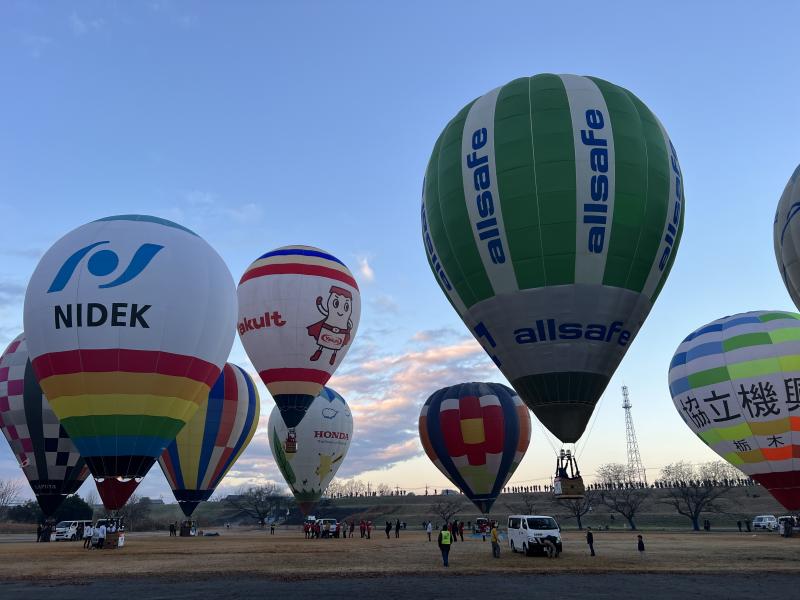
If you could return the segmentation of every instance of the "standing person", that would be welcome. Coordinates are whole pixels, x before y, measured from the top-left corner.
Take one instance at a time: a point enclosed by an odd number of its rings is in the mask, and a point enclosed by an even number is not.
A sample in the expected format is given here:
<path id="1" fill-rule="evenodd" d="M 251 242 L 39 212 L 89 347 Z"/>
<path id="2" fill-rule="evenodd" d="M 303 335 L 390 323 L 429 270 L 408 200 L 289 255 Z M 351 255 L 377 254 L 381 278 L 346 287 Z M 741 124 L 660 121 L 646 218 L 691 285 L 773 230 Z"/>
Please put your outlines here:
<path id="1" fill-rule="evenodd" d="M 595 551 L 593 547 L 593 534 L 591 530 L 591 527 L 587 527 L 586 540 L 590 550 L 590 556 L 595 556 Z"/>
<path id="2" fill-rule="evenodd" d="M 366 525 L 367 539 L 371 539 L 372 521 L 368 520 Z"/>
<path id="3" fill-rule="evenodd" d="M 399 519 L 396 519 L 395 526 L 395 538 L 399 538 L 400 527 L 401 525 Z"/>
<path id="4" fill-rule="evenodd" d="M 442 555 L 443 564 L 444 568 L 449 566 L 449 554 L 452 538 L 453 537 L 446 524 L 443 525 L 437 541 Z"/>
<path id="5" fill-rule="evenodd" d="M 743 521 L 739 520 L 738 519 L 737 523 L 738 530 L 741 534 L 742 530 L 742 522 Z"/>
<path id="6" fill-rule="evenodd" d="M 385 528 L 385 532 L 387 539 L 390 539 L 390 534 L 392 527 L 391 522 L 387 520 Z"/>
<path id="7" fill-rule="evenodd" d="M 451 543 L 453 543 L 457 542 L 458 523 L 457 519 L 454 519 L 452 523 L 449 525 L 449 529 L 451 534 Z"/>
<path id="8" fill-rule="evenodd" d="M 84 544 L 84 549 L 91 549 L 91 541 L 93 534 L 93 529 L 91 523 L 90 523 L 85 526 L 83 534 Z"/>
<path id="9" fill-rule="evenodd" d="M 349 537 L 351 538 L 355 537 L 353 536 L 355 525 L 354 519 L 350 521 L 349 532 Z"/>
<path id="10" fill-rule="evenodd" d="M 637 547 L 640 557 L 644 557 L 645 550 L 645 546 L 643 541 L 643 537 L 640 533 L 638 536 L 637 534 Z"/>
<path id="11" fill-rule="evenodd" d="M 275 531 L 275 524 L 273 520 L 270 525 L 270 534 L 273 535 L 274 535 Z"/>
<path id="12" fill-rule="evenodd" d="M 463 535 L 464 531 L 464 524 L 463 519 L 459 524 L 458 528 L 458 532 L 460 539 L 461 542 L 465 541 Z"/>
<path id="13" fill-rule="evenodd" d="M 38 543 L 42 541 L 43 528 L 41 524 L 37 524 L 36 542 Z"/>
<path id="14" fill-rule="evenodd" d="M 428 521 L 426 526 L 426 530 L 428 538 L 428 541 L 430 542 L 433 540 L 431 539 L 432 533 L 432 522 Z"/>
<path id="15" fill-rule="evenodd" d="M 492 553 L 494 558 L 500 558 L 500 553 L 499 536 L 496 522 L 492 522 L 491 531 L 491 535 Z"/>
<path id="16" fill-rule="evenodd" d="M 98 537 L 97 548 L 99 549 L 103 549 L 104 544 L 106 536 L 107 530 L 105 523 L 101 523 L 100 527 L 98 529 L 98 534 L 97 532 Z"/>
<path id="17" fill-rule="evenodd" d="M 364 520 L 362 519 L 360 522 L 360 532 L 362 540 L 365 536 L 366 530 L 366 525 Z"/>

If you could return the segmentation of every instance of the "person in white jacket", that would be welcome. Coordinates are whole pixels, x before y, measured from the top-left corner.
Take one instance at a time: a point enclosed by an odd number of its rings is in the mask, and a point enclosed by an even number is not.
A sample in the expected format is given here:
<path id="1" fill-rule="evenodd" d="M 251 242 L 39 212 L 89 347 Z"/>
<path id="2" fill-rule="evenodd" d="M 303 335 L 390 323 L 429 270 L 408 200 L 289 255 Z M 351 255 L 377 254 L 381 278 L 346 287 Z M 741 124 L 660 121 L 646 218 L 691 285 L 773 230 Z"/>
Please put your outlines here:
<path id="1" fill-rule="evenodd" d="M 91 549 L 91 542 L 93 534 L 93 528 L 91 524 L 87 524 L 84 528 L 83 536 L 84 542 L 84 549 Z"/>
<path id="2" fill-rule="evenodd" d="M 433 540 L 431 539 L 432 533 L 432 522 L 428 521 L 426 528 L 427 535 L 428 537 L 428 541 L 430 542 Z"/>

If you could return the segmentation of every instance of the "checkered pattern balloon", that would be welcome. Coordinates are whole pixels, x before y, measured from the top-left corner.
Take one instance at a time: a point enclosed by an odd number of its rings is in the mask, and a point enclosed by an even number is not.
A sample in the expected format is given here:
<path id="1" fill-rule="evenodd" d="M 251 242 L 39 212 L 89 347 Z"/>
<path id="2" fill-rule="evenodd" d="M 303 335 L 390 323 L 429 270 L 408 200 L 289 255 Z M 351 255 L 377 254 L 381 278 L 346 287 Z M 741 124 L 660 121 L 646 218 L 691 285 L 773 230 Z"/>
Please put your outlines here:
<path id="1" fill-rule="evenodd" d="M 25 336 L 21 333 L 8 347 L 0 359 L 0 427 L 32 488 L 45 515 L 49 516 L 56 510 L 66 496 L 76 492 L 88 475 L 88 470 L 74 445 L 53 412 L 36 379 L 29 358 Z"/>

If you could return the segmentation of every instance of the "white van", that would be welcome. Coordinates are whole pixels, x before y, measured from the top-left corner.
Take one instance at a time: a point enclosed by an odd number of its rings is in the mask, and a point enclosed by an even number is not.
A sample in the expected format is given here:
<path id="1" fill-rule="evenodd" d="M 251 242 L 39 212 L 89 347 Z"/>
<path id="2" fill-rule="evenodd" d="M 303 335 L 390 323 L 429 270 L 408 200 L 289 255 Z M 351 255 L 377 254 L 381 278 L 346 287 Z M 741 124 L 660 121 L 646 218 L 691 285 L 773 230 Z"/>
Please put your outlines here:
<path id="1" fill-rule="evenodd" d="M 85 527 L 92 524 L 91 520 L 76 520 L 72 521 L 62 521 L 56 524 L 53 536 L 54 541 L 67 540 L 74 541 L 82 537 L 82 528 L 80 528 L 81 523 Z M 79 527 L 81 530 L 79 533 Z"/>
<path id="2" fill-rule="evenodd" d="M 752 522 L 752 527 L 755 531 L 757 529 L 776 530 L 778 527 L 778 521 L 774 515 L 761 515 L 754 518 Z"/>
<path id="3" fill-rule="evenodd" d="M 508 536 L 509 546 L 512 552 L 522 551 L 526 556 L 537 553 L 546 554 L 544 542 L 548 538 L 555 546 L 558 553 L 562 552 L 562 541 L 559 525 L 553 517 L 538 515 L 510 515 L 508 519 Z"/>

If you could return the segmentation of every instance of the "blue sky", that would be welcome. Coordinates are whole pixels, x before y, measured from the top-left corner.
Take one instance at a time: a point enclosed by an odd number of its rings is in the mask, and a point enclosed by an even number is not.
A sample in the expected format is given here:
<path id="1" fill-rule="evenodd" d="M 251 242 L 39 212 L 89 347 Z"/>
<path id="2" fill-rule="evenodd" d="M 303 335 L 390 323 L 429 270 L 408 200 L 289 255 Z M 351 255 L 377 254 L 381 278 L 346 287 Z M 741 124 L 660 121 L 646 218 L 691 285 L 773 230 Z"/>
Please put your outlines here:
<path id="1" fill-rule="evenodd" d="M 793 2 L 772 2 L 757 9 L 744 2 L 675 2 L 645 8 L 645 3 L 422 2 L 384 3 L 358 2 L 7 2 L 0 4 L 0 205 L 4 222 L 0 251 L 0 345 L 21 331 L 23 290 L 40 255 L 61 235 L 85 222 L 114 213 L 148 213 L 176 220 L 203 235 L 223 256 L 236 280 L 258 254 L 284 244 L 311 244 L 332 252 L 347 263 L 360 281 L 364 303 L 361 327 L 352 351 L 331 384 L 351 402 L 356 420 L 353 448 L 339 474 L 413 489 L 446 484 L 417 445 L 416 416 L 426 397 L 437 388 L 464 380 L 503 380 L 446 302 L 429 271 L 420 240 L 418 217 L 422 176 L 435 139 L 449 119 L 469 100 L 514 78 L 544 72 L 596 75 L 632 90 L 660 117 L 676 146 L 685 179 L 686 227 L 670 280 L 603 397 L 591 432 L 579 446 L 585 474 L 604 462 L 625 461 L 624 423 L 619 386 L 629 385 L 642 456 L 651 476 L 671 460 L 705 461 L 717 457 L 689 432 L 673 407 L 666 383 L 668 362 L 681 339 L 696 327 L 724 315 L 750 310 L 793 308 L 776 268 L 772 245 L 772 220 L 778 199 L 799 158 L 795 28 L 800 8 Z M 231 488 L 263 478 L 280 479 L 261 433 L 225 485 Z M 537 425 L 530 450 L 512 482 L 544 483 L 553 467 L 553 448 Z M 171 496 L 157 466 L 140 487 L 145 494 Z M 6 446 L 0 447 L 0 478 L 19 477 L 16 464 Z M 231 360 L 251 368 L 237 340 Z M 273 403 L 262 386 L 265 421 Z"/>

